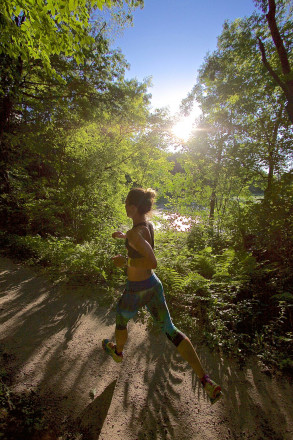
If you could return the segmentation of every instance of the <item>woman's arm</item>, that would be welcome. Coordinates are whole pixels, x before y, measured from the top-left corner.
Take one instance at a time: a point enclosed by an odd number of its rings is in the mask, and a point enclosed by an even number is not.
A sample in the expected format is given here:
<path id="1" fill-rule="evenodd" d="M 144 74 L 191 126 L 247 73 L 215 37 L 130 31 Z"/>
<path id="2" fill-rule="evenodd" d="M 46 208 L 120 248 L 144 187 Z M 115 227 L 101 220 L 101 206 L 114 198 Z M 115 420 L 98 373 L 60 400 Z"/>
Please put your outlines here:
<path id="1" fill-rule="evenodd" d="M 118 256 L 112 257 L 112 260 L 115 266 L 118 267 L 122 268 L 127 266 L 127 258 L 119 254 Z M 112 238 L 125 239 L 126 239 L 126 234 L 120 231 L 116 231 L 112 234 Z"/>

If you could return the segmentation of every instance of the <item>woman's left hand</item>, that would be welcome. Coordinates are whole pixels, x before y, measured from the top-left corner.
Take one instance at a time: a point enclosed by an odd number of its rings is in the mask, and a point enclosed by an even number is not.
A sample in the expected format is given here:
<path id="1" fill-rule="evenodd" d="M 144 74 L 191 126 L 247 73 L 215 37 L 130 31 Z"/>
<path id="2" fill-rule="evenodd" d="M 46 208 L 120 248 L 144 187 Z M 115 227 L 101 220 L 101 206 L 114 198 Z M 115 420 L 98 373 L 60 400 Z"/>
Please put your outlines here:
<path id="1" fill-rule="evenodd" d="M 126 267 L 127 265 L 127 260 L 125 256 L 121 255 L 116 255 L 118 256 L 112 257 L 112 260 L 115 266 L 118 267 Z"/>
<path id="2" fill-rule="evenodd" d="M 115 231 L 112 235 L 112 238 L 124 239 L 126 238 L 126 234 L 122 233 L 124 232 L 119 231 Z"/>

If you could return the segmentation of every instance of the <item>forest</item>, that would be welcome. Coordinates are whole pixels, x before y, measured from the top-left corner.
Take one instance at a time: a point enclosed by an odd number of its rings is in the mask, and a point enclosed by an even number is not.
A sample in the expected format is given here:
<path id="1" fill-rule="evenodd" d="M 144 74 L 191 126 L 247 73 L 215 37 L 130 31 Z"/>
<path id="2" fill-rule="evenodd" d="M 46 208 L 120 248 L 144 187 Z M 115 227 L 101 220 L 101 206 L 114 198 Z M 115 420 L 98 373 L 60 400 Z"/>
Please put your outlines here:
<path id="1" fill-rule="evenodd" d="M 157 209 L 191 218 L 190 228 L 179 232 L 166 220 L 156 230 L 157 273 L 164 285 L 170 309 L 182 329 L 217 351 L 233 354 L 242 364 L 248 354 L 255 353 L 264 364 L 290 374 L 293 366 L 293 124 L 293 6 L 288 0 L 255 0 L 255 13 L 249 17 L 225 22 L 215 51 L 207 54 L 189 94 L 181 102 L 182 115 L 189 115 L 195 103 L 199 103 L 202 112 L 188 141 L 181 143 L 172 132 L 174 121 L 165 108 L 151 110 L 150 82 L 125 79 L 127 61 L 121 51 L 111 49 L 111 40 L 119 29 L 131 25 L 133 9 L 143 7 L 143 1 L 125 0 L 25 0 L 3 0 L 0 14 L 0 232 L 1 254 L 35 267 L 55 280 L 82 285 L 93 284 L 108 289 L 110 299 L 116 298 L 117 287 L 124 283 L 125 273 L 112 265 L 111 256 L 126 251 L 112 239 L 110 234 L 118 227 L 125 231 L 131 227 L 124 210 L 125 197 L 131 187 L 150 187 L 157 191 Z"/>
<path id="2" fill-rule="evenodd" d="M 127 62 L 121 52 L 109 49 L 111 32 L 130 23 L 132 8 L 143 7 L 142 2 L 126 1 L 48 1 L 44 9 L 42 2 L 26 2 L 26 9 L 22 9 L 20 1 L 5 2 L 0 17 L 1 29 L 0 138 L 1 146 L 0 177 L 1 192 L 0 207 L 1 246 L 4 253 L 42 267 L 58 278 L 82 282 L 105 283 L 113 288 L 123 279 L 123 273 L 112 266 L 111 258 L 119 246 L 110 239 L 113 228 L 130 225 L 123 209 L 125 198 L 130 187 L 153 187 L 158 193 L 157 205 L 168 211 L 187 215 L 195 220 L 187 232 L 177 231 L 167 224 L 157 232 L 158 274 L 166 285 L 172 306 L 185 327 L 200 327 L 203 339 L 213 346 L 241 355 L 252 350 L 266 361 L 284 369 L 292 369 L 292 310 L 293 180 L 292 167 L 293 43 L 292 10 L 287 1 L 257 2 L 258 11 L 250 17 L 225 23 L 215 51 L 207 55 L 198 74 L 196 84 L 182 103 L 182 112 L 188 115 L 195 101 L 200 103 L 202 113 L 190 139 L 180 147 L 171 130 L 173 120 L 165 109 L 150 110 L 148 83 L 124 79 Z M 104 6 L 112 13 L 107 19 L 99 15 Z M 89 20 L 96 9 L 95 21 Z"/>

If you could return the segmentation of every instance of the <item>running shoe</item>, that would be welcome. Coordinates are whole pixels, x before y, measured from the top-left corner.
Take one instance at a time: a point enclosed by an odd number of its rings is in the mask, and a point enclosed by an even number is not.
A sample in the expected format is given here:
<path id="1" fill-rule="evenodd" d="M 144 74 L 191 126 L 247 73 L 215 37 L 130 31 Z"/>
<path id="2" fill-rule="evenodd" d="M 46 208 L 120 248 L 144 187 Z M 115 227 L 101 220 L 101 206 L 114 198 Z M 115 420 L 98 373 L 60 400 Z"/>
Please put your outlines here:
<path id="1" fill-rule="evenodd" d="M 105 352 L 111 356 L 115 362 L 120 363 L 123 361 L 123 353 L 119 354 L 116 351 L 116 344 L 114 344 L 107 339 L 104 339 L 102 342 L 102 346 Z"/>
<path id="2" fill-rule="evenodd" d="M 221 386 L 217 384 L 207 375 L 205 375 L 203 379 L 201 381 L 205 390 L 209 397 L 212 405 L 213 404 L 216 403 L 223 395 L 221 390 Z"/>

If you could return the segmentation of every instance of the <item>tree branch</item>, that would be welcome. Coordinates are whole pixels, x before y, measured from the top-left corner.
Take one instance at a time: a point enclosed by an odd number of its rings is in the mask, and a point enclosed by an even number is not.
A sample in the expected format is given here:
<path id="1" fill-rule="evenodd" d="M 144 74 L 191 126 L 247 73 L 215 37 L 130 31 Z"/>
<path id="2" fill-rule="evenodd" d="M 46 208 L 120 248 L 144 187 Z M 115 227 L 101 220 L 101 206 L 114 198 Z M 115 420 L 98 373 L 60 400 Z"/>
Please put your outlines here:
<path id="1" fill-rule="evenodd" d="M 278 131 L 281 124 L 282 116 L 283 112 L 283 109 L 284 107 L 282 103 L 280 106 L 279 112 L 278 110 L 277 117 L 275 123 L 273 134 L 273 143 L 276 144 L 277 142 Z"/>
<path id="2" fill-rule="evenodd" d="M 278 53 L 282 68 L 283 75 L 287 75 L 291 72 L 290 63 L 289 65 L 288 55 L 284 45 L 279 31 L 277 26 L 275 14 L 276 14 L 276 5 L 275 0 L 269 0 L 269 11 L 267 15 L 266 15 L 268 23 L 274 43 Z"/>
<path id="3" fill-rule="evenodd" d="M 280 87 L 282 88 L 285 93 L 287 93 L 287 89 L 285 83 L 281 80 L 277 74 L 273 69 L 268 61 L 266 57 L 265 48 L 263 43 L 259 37 L 257 37 L 259 46 L 262 56 L 262 61 L 264 65 L 267 69 L 268 71 L 275 80 Z"/>
<path id="4" fill-rule="evenodd" d="M 268 0 L 269 6 L 269 11 L 266 15 L 267 20 L 272 38 L 276 47 L 279 59 L 281 64 L 282 72 L 285 76 L 285 82 L 283 82 L 275 71 L 273 70 L 266 57 L 265 48 L 260 38 L 258 36 L 258 41 L 260 50 L 262 55 L 262 59 L 263 63 L 269 72 L 276 82 L 282 89 L 286 97 L 287 101 L 286 109 L 291 123 L 293 124 L 293 79 L 288 76 L 292 71 L 289 63 L 288 54 L 286 50 L 281 36 L 277 26 L 276 19 L 276 4 L 275 0 Z"/>
<path id="5" fill-rule="evenodd" d="M 269 145 L 269 151 L 270 149 L 272 144 L 267 130 L 262 119 L 260 119 L 260 124 L 262 127 L 264 135 L 267 141 L 268 147 Z"/>
<path id="6" fill-rule="evenodd" d="M 106 167 L 105 167 L 103 171 L 105 171 L 113 169 L 115 166 L 125 162 L 132 157 L 135 156 L 136 152 L 132 152 L 129 156 L 125 157 L 124 159 L 119 161 L 120 162 L 115 162 L 115 163 Z"/>
<path id="7" fill-rule="evenodd" d="M 22 92 L 23 95 L 34 99 L 44 101 L 45 99 L 44 97 L 36 96 L 26 92 Z"/>

